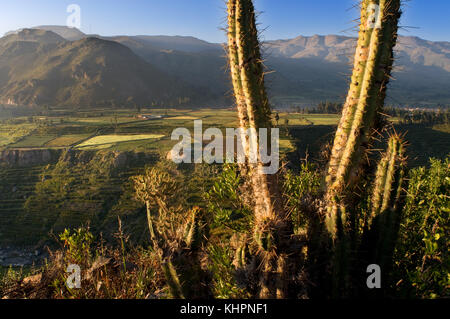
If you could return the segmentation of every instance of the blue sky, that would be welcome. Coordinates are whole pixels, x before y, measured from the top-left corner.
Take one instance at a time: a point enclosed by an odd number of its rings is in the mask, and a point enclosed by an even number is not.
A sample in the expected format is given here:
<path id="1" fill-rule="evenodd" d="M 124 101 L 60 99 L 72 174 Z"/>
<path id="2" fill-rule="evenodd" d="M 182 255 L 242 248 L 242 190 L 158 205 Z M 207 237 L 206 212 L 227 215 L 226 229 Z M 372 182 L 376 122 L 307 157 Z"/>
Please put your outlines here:
<path id="1" fill-rule="evenodd" d="M 224 32 L 219 29 L 225 25 L 225 0 L 27 0 L 2 0 L 0 6 L 0 36 L 8 31 L 20 28 L 48 24 L 65 25 L 68 14 L 65 10 L 69 4 L 78 4 L 81 8 L 81 30 L 86 33 L 92 33 L 104 35 L 135 35 L 139 34 L 190 35 L 213 42 L 221 42 L 225 40 Z M 263 38 L 267 40 L 271 39 L 290 38 L 300 35 L 327 34 L 353 35 L 351 29 L 357 25 L 353 21 L 359 14 L 357 9 L 352 8 L 358 0 L 319 0 L 315 1 L 297 0 L 255 0 L 255 4 L 260 14 L 259 22 L 264 29 Z M 401 30 L 401 34 L 419 36 L 428 40 L 450 41 L 450 0 L 410 0 L 404 4 L 404 15 L 400 25 L 409 27 Z"/>

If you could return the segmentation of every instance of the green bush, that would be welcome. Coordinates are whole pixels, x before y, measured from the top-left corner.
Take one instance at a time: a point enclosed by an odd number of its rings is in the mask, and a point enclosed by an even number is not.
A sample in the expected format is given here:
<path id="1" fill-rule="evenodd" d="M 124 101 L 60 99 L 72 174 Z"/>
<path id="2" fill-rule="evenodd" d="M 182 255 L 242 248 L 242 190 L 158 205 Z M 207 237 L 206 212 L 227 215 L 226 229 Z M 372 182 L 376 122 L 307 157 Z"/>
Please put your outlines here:
<path id="1" fill-rule="evenodd" d="M 396 268 L 398 281 L 397 288 L 403 297 L 434 298 L 448 296 L 448 289 L 450 285 L 450 263 L 449 252 L 450 220 L 449 216 L 450 210 L 450 157 L 443 161 L 432 159 L 430 168 L 421 167 L 411 170 L 409 178 L 409 184 L 400 231 L 400 236 L 395 255 Z"/>

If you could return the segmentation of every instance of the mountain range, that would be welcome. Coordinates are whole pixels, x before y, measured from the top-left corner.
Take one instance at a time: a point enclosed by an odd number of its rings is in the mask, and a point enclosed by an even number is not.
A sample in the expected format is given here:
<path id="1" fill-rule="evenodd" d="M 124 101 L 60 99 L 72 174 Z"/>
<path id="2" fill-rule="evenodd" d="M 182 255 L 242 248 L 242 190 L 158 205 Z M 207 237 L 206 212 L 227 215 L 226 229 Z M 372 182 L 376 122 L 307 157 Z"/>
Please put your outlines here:
<path id="1" fill-rule="evenodd" d="M 0 39 L 0 103 L 12 105 L 51 105 L 81 107 L 96 106 L 164 105 L 169 106 L 227 106 L 232 103 L 225 49 L 223 44 L 211 43 L 192 37 L 172 36 L 111 36 L 87 35 L 76 29 L 58 26 L 42 26 L 10 32 Z M 343 101 L 346 93 L 356 42 L 356 38 L 333 35 L 321 36 L 317 35 L 309 37 L 301 36 L 293 39 L 270 41 L 264 42 L 264 54 L 268 73 L 267 82 L 272 103 L 276 106 L 287 107 L 296 105 L 307 106 L 322 101 Z M 396 48 L 396 59 L 387 101 L 389 105 L 424 106 L 450 105 L 450 43 L 429 41 L 414 37 L 400 37 Z"/>

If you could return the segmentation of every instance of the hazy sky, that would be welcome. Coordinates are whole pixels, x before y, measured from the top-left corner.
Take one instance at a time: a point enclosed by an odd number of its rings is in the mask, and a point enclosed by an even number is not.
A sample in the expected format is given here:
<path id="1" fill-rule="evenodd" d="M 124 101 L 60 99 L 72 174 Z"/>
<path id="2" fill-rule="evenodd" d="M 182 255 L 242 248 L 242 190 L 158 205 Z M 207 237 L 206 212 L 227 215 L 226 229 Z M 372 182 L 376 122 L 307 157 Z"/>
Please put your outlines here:
<path id="1" fill-rule="evenodd" d="M 80 0 L 0 0 L 0 36 L 10 30 L 41 25 L 65 25 L 68 15 L 66 9 L 69 4 L 78 4 L 81 9 L 81 30 L 86 33 L 92 33 L 104 35 L 135 35 L 139 34 L 158 35 L 190 35 L 213 42 L 221 42 L 225 40 L 224 32 L 219 29 L 225 25 L 225 0 Z M 266 40 L 272 39 L 291 38 L 300 35 L 329 34 L 352 35 L 351 29 L 357 24 L 353 20 L 360 14 L 354 7 L 358 0 L 318 0 L 314 1 L 298 0 L 255 0 L 256 9 L 261 12 L 259 20 L 261 27 L 265 29 L 263 36 Z M 404 15 L 400 24 L 408 28 L 402 29 L 401 34 L 418 36 L 431 40 L 450 41 L 450 0 L 410 0 L 404 4 Z"/>

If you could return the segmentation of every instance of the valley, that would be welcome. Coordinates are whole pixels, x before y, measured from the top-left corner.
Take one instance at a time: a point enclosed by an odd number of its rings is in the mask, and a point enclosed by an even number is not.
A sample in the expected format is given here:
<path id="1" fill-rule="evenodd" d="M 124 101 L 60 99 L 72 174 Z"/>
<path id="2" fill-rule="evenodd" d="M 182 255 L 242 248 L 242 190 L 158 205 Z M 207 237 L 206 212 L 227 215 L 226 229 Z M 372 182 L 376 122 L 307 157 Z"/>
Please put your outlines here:
<path id="1" fill-rule="evenodd" d="M 204 1 L 83 2 L 66 6 L 54 0 L 31 4 L 5 3 L 0 36 L 0 299 L 154 299 L 203 300 L 206 305 L 165 308 L 166 313 L 213 315 L 214 306 L 207 306 L 207 300 L 297 300 L 322 299 L 446 299 L 450 285 L 448 243 L 450 226 L 450 40 L 437 21 L 447 23 L 444 2 L 405 5 L 402 0 L 362 0 L 347 12 L 339 1 L 317 2 L 229 0 L 221 4 Z M 237 312 L 261 313 L 258 305 L 243 302 Z M 279 315 L 267 306 L 263 313 Z"/>
<path id="2" fill-rule="evenodd" d="M 133 234 L 132 241 L 146 242 L 144 215 L 141 204 L 134 199 L 130 178 L 141 173 L 158 161 L 165 158 L 177 141 L 171 141 L 171 133 L 175 128 L 184 127 L 193 130 L 193 120 L 202 120 L 204 127 L 234 128 L 238 125 L 235 110 L 229 109 L 108 109 L 101 108 L 86 110 L 58 109 L 54 108 L 39 114 L 32 113 L 12 118 L 1 118 L 0 137 L 2 144 L 0 148 L 0 240 L 3 249 L 9 248 L 13 255 L 4 253 L 4 260 L 35 260 L 18 255 L 15 247 L 24 247 L 24 256 L 28 256 L 28 251 L 33 251 L 55 243 L 54 236 L 66 229 L 88 224 L 95 233 L 112 234 L 117 226 L 117 217 L 121 218 L 128 233 Z M 331 141 L 340 117 L 336 114 L 306 114 L 280 110 L 278 124 L 280 131 L 280 146 L 282 158 L 289 163 L 289 167 L 296 169 L 302 159 L 320 163 L 324 146 Z M 429 157 L 445 158 L 450 144 L 450 133 L 447 126 L 425 127 L 421 125 L 400 125 L 395 117 L 391 119 L 397 130 L 407 134 L 408 139 L 415 140 L 408 149 L 410 166 L 427 165 Z"/>

